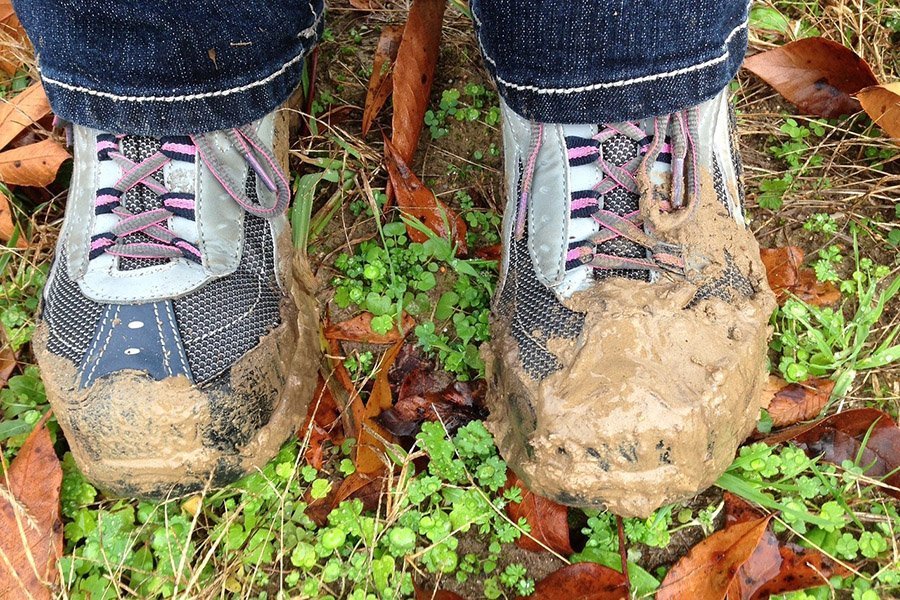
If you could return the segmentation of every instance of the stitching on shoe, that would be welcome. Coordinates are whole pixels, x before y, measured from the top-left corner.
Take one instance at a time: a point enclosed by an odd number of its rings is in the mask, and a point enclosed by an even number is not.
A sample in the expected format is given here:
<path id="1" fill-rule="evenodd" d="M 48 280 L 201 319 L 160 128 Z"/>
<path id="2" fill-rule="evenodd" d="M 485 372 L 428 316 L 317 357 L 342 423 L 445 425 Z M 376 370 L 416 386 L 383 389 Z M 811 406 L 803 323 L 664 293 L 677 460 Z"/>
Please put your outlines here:
<path id="1" fill-rule="evenodd" d="M 185 360 L 183 349 L 176 344 L 176 349 L 175 353 L 178 357 L 180 364 L 181 362 L 183 373 L 190 373 L 190 370 Z M 173 312 L 171 302 L 165 302 L 165 306 L 167 315 L 171 323 L 177 323 L 176 319 Z"/>
<path id="2" fill-rule="evenodd" d="M 158 306 L 155 302 L 153 305 L 154 315 L 156 322 L 161 346 L 163 359 L 163 365 L 169 377 L 174 376 L 170 364 L 165 342 L 162 322 L 159 315 Z"/>
<path id="3" fill-rule="evenodd" d="M 86 380 L 91 380 L 95 371 L 111 340 L 113 333 L 113 328 L 109 327 L 108 333 L 103 345 L 99 350 L 97 355 L 93 360 L 93 364 L 90 370 L 85 377 Z M 117 306 L 112 318 L 113 323 L 117 320 L 120 310 L 120 306 Z M 109 323 L 109 319 L 104 318 L 101 322 L 100 331 Z M 87 355 L 91 356 L 93 349 Z M 97 339 L 99 340 L 99 335 Z"/>

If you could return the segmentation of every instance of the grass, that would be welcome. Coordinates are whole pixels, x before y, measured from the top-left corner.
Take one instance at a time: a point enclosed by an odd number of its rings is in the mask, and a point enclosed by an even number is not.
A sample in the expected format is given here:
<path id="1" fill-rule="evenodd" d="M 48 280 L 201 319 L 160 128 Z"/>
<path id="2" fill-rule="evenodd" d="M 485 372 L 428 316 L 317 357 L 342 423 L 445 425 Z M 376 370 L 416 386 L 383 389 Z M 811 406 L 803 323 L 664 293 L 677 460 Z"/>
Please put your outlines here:
<path id="1" fill-rule="evenodd" d="M 619 567 L 618 538 L 614 516 L 599 511 L 572 511 L 573 556 L 528 553 L 514 546 L 515 539 L 530 534 L 526 521 L 512 522 L 502 508 L 522 497 L 519 488 L 504 489 L 506 468 L 484 426 L 478 420 L 450 433 L 438 422 L 425 423 L 409 449 L 391 445 L 385 459 L 395 471 L 376 492 L 329 507 L 324 501 L 354 474 L 352 439 L 326 445 L 324 465 L 318 471 L 305 461 L 308 438 L 291 442 L 263 470 L 226 489 L 157 503 L 105 498 L 81 476 L 51 420 L 64 471 L 62 498 L 65 534 L 61 597 L 74 599 L 151 598 L 411 598 L 414 585 L 455 589 L 468 598 L 510 598 L 530 593 L 536 581 L 568 562 L 591 561 Z M 772 369 L 792 382 L 823 375 L 837 380 L 832 408 L 872 406 L 897 416 L 900 394 L 897 228 L 900 172 L 896 149 L 861 115 L 837 121 L 798 116 L 769 89 L 742 73 L 734 87 L 748 179 L 749 206 L 755 232 L 764 246 L 798 245 L 805 250 L 819 279 L 839 285 L 844 302 L 832 311 L 790 301 L 773 316 Z M 387 332 L 406 312 L 417 320 L 411 338 L 459 379 L 479 379 L 484 372 L 476 347 L 486 339 L 488 306 L 497 273 L 491 259 L 455 259 L 448 243 L 438 238 L 411 244 L 403 221 L 375 219 L 385 201 L 380 136 L 360 137 L 358 108 L 362 103 L 380 25 L 404 19 L 401 2 L 364 16 L 336 8 L 321 48 L 321 71 L 309 135 L 295 142 L 293 158 L 295 245 L 308 250 L 335 320 L 364 307 L 377 315 L 373 326 Z M 774 525 L 780 536 L 813 547 L 854 568 L 854 574 L 787 597 L 791 600 L 838 598 L 865 600 L 895 597 L 900 586 L 897 503 L 887 499 L 859 459 L 835 466 L 810 458 L 794 446 L 745 445 L 718 485 L 779 513 Z M 502 200 L 496 98 L 480 63 L 468 16 L 454 4 L 448 11 L 437 81 L 415 169 L 443 201 L 462 213 L 470 229 L 469 248 L 496 245 Z M 28 348 L 34 313 L 62 213 L 62 198 L 15 196 L 16 219 L 33 243 L 27 250 L 3 250 L 0 289 L 0 325 L 23 365 L 0 393 L 0 442 L 5 460 L 11 459 L 48 405 Z M 882 80 L 898 79 L 900 9 L 883 0 L 841 0 L 830 3 L 782 1 L 760 3 L 754 10 L 752 45 L 762 50 L 805 35 L 825 34 L 852 47 L 871 63 Z M 651 597 L 669 566 L 722 522 L 721 492 L 714 490 L 687 504 L 664 507 L 647 519 L 625 519 L 629 569 L 636 597 Z M 380 348 L 349 345 L 343 361 L 364 392 L 380 362 Z M 28 84 L 27 70 L 7 82 L 7 95 Z"/>

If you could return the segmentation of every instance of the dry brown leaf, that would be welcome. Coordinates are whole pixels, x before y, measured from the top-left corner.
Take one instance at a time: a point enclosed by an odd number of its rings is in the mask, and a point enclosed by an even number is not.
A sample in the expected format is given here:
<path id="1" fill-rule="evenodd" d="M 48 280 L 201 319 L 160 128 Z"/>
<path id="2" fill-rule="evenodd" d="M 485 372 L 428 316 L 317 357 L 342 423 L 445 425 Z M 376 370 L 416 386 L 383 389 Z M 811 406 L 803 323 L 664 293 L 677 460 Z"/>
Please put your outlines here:
<path id="1" fill-rule="evenodd" d="M 828 584 L 830 578 L 834 576 L 848 576 L 850 571 L 817 550 L 805 548 L 795 544 L 788 543 L 779 547 L 780 566 L 776 574 L 764 582 L 755 580 L 753 586 L 745 585 L 743 597 L 749 600 L 762 600 L 774 595 Z M 777 539 L 770 530 L 765 537 L 769 539 Z M 752 595 L 748 594 L 749 589 L 753 589 Z"/>
<path id="2" fill-rule="evenodd" d="M 549 548 L 558 553 L 567 556 L 574 552 L 571 546 L 567 507 L 537 495 L 530 491 L 510 469 L 504 490 L 517 485 L 522 491 L 522 499 L 520 503 L 509 502 L 506 507 L 507 514 L 512 521 L 516 522 L 523 517 L 531 527 L 530 536 L 522 535 L 516 541 L 516 545 L 526 550 L 537 552 L 545 551 Z"/>
<path id="3" fill-rule="evenodd" d="M 771 515 L 759 519 L 735 524 L 713 534 L 692 548 L 689 553 L 677 562 L 668 573 L 658 591 L 657 600 L 682 600 L 686 598 L 693 600 L 723 600 L 736 574 L 743 564 L 752 556 L 767 528 Z"/>
<path id="4" fill-rule="evenodd" d="M 383 411 L 390 408 L 392 404 L 392 395 L 388 377 L 388 373 L 403 345 L 402 339 L 388 350 L 382 358 L 365 410 L 361 427 L 357 433 L 356 470 L 363 474 L 372 474 L 380 471 L 385 467 L 380 453 L 385 449 L 379 437 L 391 441 L 395 441 L 393 435 L 377 423 L 376 419 Z M 374 435 L 372 431 L 379 435 Z"/>
<path id="5" fill-rule="evenodd" d="M 777 248 L 760 250 L 761 259 L 766 269 L 767 279 L 769 284 L 776 296 L 778 303 L 783 305 L 786 300 L 793 295 L 810 304 L 818 306 L 830 305 L 839 301 L 841 297 L 840 291 L 830 282 L 820 282 L 816 279 L 814 270 L 800 267 L 805 253 L 798 247 L 789 246 Z"/>
<path id="6" fill-rule="evenodd" d="M 375 9 L 378 5 L 372 0 L 349 0 L 350 5 L 357 10 L 370 11 Z"/>
<path id="7" fill-rule="evenodd" d="M 340 345 L 337 340 L 322 337 L 325 342 L 328 351 L 322 354 L 322 373 L 340 411 L 345 434 L 353 436 L 360 429 L 365 418 L 365 405 L 345 365 Z M 326 328 L 328 323 L 326 318 Z"/>
<path id="8" fill-rule="evenodd" d="M 0 581 L 5 592 L 12 592 L 11 596 L 38 599 L 51 598 L 51 588 L 58 577 L 57 562 L 63 551 L 63 527 L 60 515 L 60 493 L 62 478 L 62 470 L 45 423 L 46 418 L 36 425 L 0 482 L 0 557 Z"/>
<path id="9" fill-rule="evenodd" d="M 367 135 L 375 118 L 381 110 L 387 99 L 391 94 L 393 87 L 392 73 L 404 28 L 394 25 L 388 25 L 383 28 L 377 45 L 373 62 L 373 67 L 368 86 L 362 121 L 362 132 L 363 136 Z"/>
<path id="10" fill-rule="evenodd" d="M 10 346 L 5 346 L 0 351 L 0 388 L 4 387 L 12 373 L 15 369 L 17 365 L 17 356 Z"/>
<path id="11" fill-rule="evenodd" d="M 11 0 L 0 0 L 0 35 L 2 35 L 7 39 L 19 42 L 25 42 L 27 38 L 25 31 L 15 13 Z M 0 53 L 0 69 L 12 77 L 22 65 L 21 63 L 7 48 L 7 52 Z"/>
<path id="12" fill-rule="evenodd" d="M 307 418 L 298 433 L 298 438 L 303 441 L 308 437 L 309 442 L 305 454 L 306 461 L 317 469 L 321 469 L 324 461 L 324 442 L 329 441 L 336 446 L 343 442 L 344 437 L 340 419 L 340 413 L 333 395 L 320 374 L 318 379 L 317 386 L 308 410 Z"/>
<path id="13" fill-rule="evenodd" d="M 11 206 L 8 198 L 4 195 L 0 193 L 0 242 L 5 243 L 9 242 L 14 236 L 16 231 L 14 222 L 12 216 Z M 27 247 L 27 243 L 21 233 L 16 240 L 16 247 L 21 248 Z"/>
<path id="14" fill-rule="evenodd" d="M 416 600 L 465 600 L 463 597 L 456 593 L 445 590 L 433 590 L 414 585 Z"/>
<path id="15" fill-rule="evenodd" d="M 413 0 L 398 52 L 393 74 L 393 100 L 392 141 L 404 163 L 411 163 L 417 147 L 431 90 L 440 46 L 443 16 L 446 8 L 446 0 Z"/>
<path id="16" fill-rule="evenodd" d="M 44 187 L 52 183 L 55 179 L 60 166 L 69 156 L 69 152 L 55 141 L 49 138 L 39 142 L 5 151 L 0 154 L 0 180 L 8 185 L 18 185 Z"/>
<path id="17" fill-rule="evenodd" d="M 552 573 L 536 584 L 534 594 L 527 596 L 528 600 L 626 600 L 629 596 L 628 584 L 625 576 L 611 568 L 599 564 L 588 562 L 567 565 Z"/>
<path id="18" fill-rule="evenodd" d="M 891 83 L 872 86 L 860 91 L 857 95 L 858 99 L 866 113 L 891 137 L 900 141 L 900 81 Z"/>
<path id="19" fill-rule="evenodd" d="M 802 383 L 787 383 L 775 393 L 768 407 L 768 411 L 774 427 L 783 427 L 817 417 L 829 399 L 835 384 L 832 380 L 820 378 L 812 378 Z"/>
<path id="20" fill-rule="evenodd" d="M 371 324 L 374 315 L 369 312 L 364 312 L 352 318 L 338 323 L 331 324 L 324 328 L 323 334 L 326 338 L 347 341 L 375 344 L 393 344 L 405 338 L 405 333 L 415 326 L 415 320 L 409 315 L 404 313 L 401 327 L 402 331 L 395 326 L 386 334 L 379 334 L 372 331 Z"/>
<path id="21" fill-rule="evenodd" d="M 37 82 L 31 85 L 9 101 L 0 104 L 0 148 L 4 148 L 25 129 L 50 113 L 50 106 L 45 93 L 41 84 Z"/>
<path id="22" fill-rule="evenodd" d="M 860 111 L 860 103 L 851 96 L 864 88 L 879 84 L 868 64 L 848 47 L 818 36 L 795 41 L 780 47 L 748 57 L 744 62 L 744 66 L 764 80 L 789 101 L 805 113 L 830 118 Z"/>
<path id="23" fill-rule="evenodd" d="M 435 197 L 432 191 L 425 186 L 411 170 L 390 141 L 385 138 L 385 159 L 391 183 L 396 193 L 398 206 L 403 213 L 418 220 L 434 233 L 455 243 L 457 255 L 467 255 L 466 228 L 465 221 L 444 203 Z M 407 226 L 407 233 L 414 242 L 424 242 L 429 238 L 426 234 L 411 226 Z"/>
<path id="24" fill-rule="evenodd" d="M 763 536 L 758 547 L 739 571 L 728 590 L 728 600 L 760 600 L 774 595 L 821 585 L 834 575 L 848 575 L 849 571 L 817 550 L 803 548 L 791 543 L 780 543 L 772 531 L 768 529 Z M 759 511 L 737 495 L 726 492 L 724 497 L 726 525 L 755 520 L 764 517 Z"/>

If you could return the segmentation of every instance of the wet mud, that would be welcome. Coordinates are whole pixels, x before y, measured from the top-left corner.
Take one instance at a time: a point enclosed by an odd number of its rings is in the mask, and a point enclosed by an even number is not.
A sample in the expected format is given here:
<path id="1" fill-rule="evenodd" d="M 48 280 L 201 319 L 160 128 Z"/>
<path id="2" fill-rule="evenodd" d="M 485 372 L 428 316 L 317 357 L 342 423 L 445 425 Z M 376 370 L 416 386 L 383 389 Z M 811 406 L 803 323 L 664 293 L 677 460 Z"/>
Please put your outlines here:
<path id="1" fill-rule="evenodd" d="M 534 492 L 570 505 L 608 509 L 623 516 L 646 516 L 661 505 L 689 498 L 711 485 L 732 461 L 736 449 L 754 427 L 760 410 L 760 392 L 766 377 L 768 318 L 775 306 L 752 233 L 735 223 L 723 205 L 710 193 L 711 181 L 707 175 L 704 195 L 691 219 L 679 213 L 644 213 L 662 240 L 682 244 L 687 266 L 685 279 L 664 276 L 652 283 L 612 277 L 564 301 L 567 306 L 586 315 L 583 331 L 575 340 L 547 339 L 548 346 L 564 367 L 540 381 L 531 378 L 519 367 L 518 347 L 509 330 L 510 322 L 495 321 L 492 341 L 485 350 L 491 415 L 488 424 L 506 461 Z"/>

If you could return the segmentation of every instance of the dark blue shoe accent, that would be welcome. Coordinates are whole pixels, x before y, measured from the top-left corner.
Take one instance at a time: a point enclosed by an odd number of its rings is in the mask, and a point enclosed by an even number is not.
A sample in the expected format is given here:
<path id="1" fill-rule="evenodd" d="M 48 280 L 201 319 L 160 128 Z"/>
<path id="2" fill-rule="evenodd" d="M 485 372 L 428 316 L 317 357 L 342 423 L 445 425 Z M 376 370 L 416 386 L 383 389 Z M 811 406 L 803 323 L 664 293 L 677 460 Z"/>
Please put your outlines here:
<path id="1" fill-rule="evenodd" d="M 161 301 L 153 303 L 134 305 L 107 305 L 95 332 L 93 345 L 89 348 L 83 359 L 79 370 L 81 374 L 80 388 L 85 388 L 101 377 L 123 370 L 143 371 L 155 380 L 182 375 L 193 381 L 177 327 L 171 301 Z"/>

